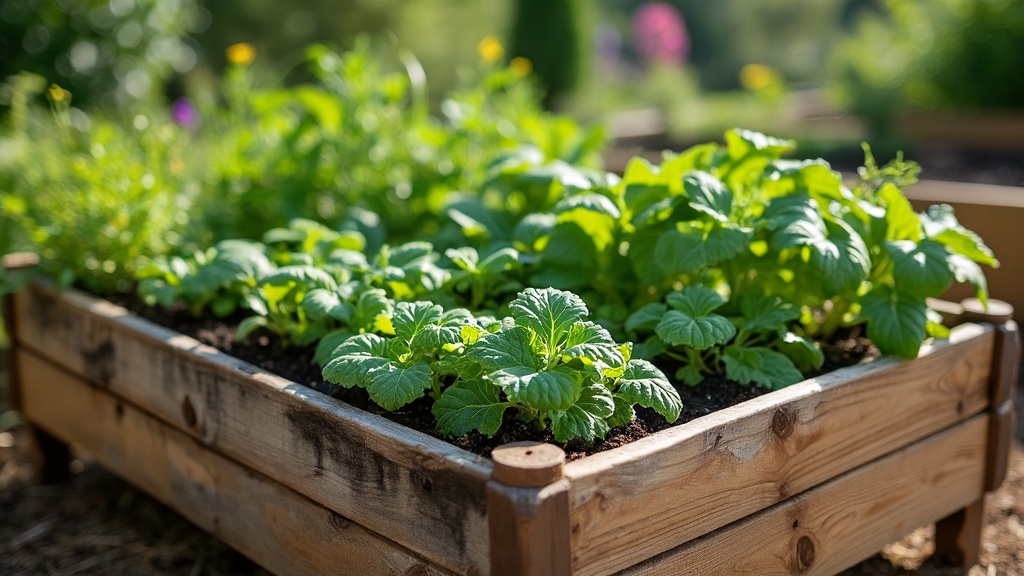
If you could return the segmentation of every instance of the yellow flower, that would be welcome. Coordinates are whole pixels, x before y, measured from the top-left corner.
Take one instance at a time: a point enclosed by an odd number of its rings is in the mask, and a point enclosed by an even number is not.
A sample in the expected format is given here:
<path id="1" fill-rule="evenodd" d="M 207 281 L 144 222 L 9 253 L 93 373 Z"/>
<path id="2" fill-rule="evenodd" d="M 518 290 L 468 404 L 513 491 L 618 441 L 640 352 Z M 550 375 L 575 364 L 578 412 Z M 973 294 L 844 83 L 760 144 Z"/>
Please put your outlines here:
<path id="1" fill-rule="evenodd" d="M 760 64 L 748 64 L 742 68 L 739 75 L 740 83 L 744 88 L 755 91 L 764 89 L 777 82 L 777 74 L 771 67 Z"/>
<path id="2" fill-rule="evenodd" d="M 71 94 L 56 84 L 51 84 L 47 92 L 49 100 L 54 103 L 62 103 L 71 100 Z"/>
<path id="3" fill-rule="evenodd" d="M 255 59 L 256 53 L 254 46 L 250 43 L 244 42 L 234 44 L 228 47 L 226 51 L 227 60 L 234 65 L 246 65 L 250 63 Z"/>
<path id="4" fill-rule="evenodd" d="M 530 60 L 524 57 L 514 57 L 509 64 L 509 67 L 513 74 L 518 77 L 522 77 L 530 74 L 533 68 Z"/>
<path id="5" fill-rule="evenodd" d="M 504 54 L 504 49 L 499 41 L 493 37 L 489 36 L 482 39 L 478 45 L 478 52 L 483 60 L 488 63 L 492 63 L 502 58 Z"/>

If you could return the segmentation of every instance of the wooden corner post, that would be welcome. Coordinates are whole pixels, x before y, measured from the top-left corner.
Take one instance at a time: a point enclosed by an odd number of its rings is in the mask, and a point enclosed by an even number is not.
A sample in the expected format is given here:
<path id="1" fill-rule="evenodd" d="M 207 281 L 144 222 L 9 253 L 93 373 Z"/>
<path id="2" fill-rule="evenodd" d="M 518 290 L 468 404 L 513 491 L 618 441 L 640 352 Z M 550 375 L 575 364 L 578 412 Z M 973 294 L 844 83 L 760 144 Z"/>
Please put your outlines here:
<path id="1" fill-rule="evenodd" d="M 27 443 L 27 455 L 33 469 L 33 477 L 36 482 L 49 483 L 61 481 L 71 477 L 70 468 L 71 456 L 66 444 L 44 431 L 34 426 L 26 420 L 24 426 Z M 21 412 L 21 388 L 24 384 L 21 380 L 21 374 L 17 359 L 18 336 L 15 311 L 15 294 L 0 294 L 4 324 L 8 337 L 8 347 L 5 358 L 8 375 L 8 396 L 12 408 Z M 12 254 L 2 257 L 2 267 L 6 273 L 21 273 L 38 265 L 38 258 L 33 254 Z"/>
<path id="2" fill-rule="evenodd" d="M 1007 474 L 1009 453 L 1015 426 L 1013 391 L 1020 374 L 1021 340 L 1018 325 L 1013 321 L 1014 309 L 1008 303 L 995 300 L 990 301 L 987 310 L 976 298 L 962 301 L 963 317 L 965 321 L 993 323 L 996 331 L 988 412 L 989 422 L 983 488 L 987 492 L 996 490 L 1003 482 Z M 978 500 L 936 523 L 936 553 L 966 568 L 978 563 L 984 516 L 984 494 Z"/>
<path id="3" fill-rule="evenodd" d="M 564 452 L 554 445 L 532 442 L 518 442 L 500 446 L 491 453 L 495 468 L 487 485 L 487 506 L 489 522 L 491 576 L 517 576 L 568 575 L 572 573 L 568 480 L 563 478 Z"/>

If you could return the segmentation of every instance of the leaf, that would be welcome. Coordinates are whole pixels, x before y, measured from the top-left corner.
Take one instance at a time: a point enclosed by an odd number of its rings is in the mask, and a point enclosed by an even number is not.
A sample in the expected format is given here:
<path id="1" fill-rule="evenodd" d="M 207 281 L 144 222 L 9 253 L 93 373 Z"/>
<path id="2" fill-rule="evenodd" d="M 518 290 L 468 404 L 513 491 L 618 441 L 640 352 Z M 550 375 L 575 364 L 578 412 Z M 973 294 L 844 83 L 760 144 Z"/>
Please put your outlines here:
<path id="1" fill-rule="evenodd" d="M 314 355 L 314 360 L 318 366 L 322 369 L 331 358 L 335 350 L 348 339 L 355 335 L 349 328 L 343 328 L 328 333 L 321 338 L 317 344 Z"/>
<path id="2" fill-rule="evenodd" d="M 732 339 L 736 332 L 735 326 L 724 317 L 717 314 L 712 314 L 704 316 L 693 316 L 678 310 L 669 310 L 656 327 L 656 333 L 666 344 L 687 346 L 700 350 L 704 350 L 716 345 L 725 343 Z"/>
<path id="3" fill-rule="evenodd" d="M 795 366 L 803 372 L 810 372 L 818 369 L 824 364 L 824 354 L 820 347 L 812 340 L 787 330 L 781 333 L 780 338 L 781 342 L 775 346 L 793 362 Z"/>
<path id="4" fill-rule="evenodd" d="M 453 248 L 445 250 L 445 256 L 451 260 L 462 270 L 471 271 L 477 270 L 479 261 L 479 256 L 475 248 L 469 247 L 462 247 L 458 248 Z"/>
<path id="5" fill-rule="evenodd" d="M 694 171 L 683 177 L 683 187 L 690 199 L 690 206 L 720 222 L 727 223 L 732 210 L 733 195 L 720 180 L 707 172 Z"/>
<path id="6" fill-rule="evenodd" d="M 664 233 L 657 241 L 653 254 L 655 263 L 667 276 L 695 273 L 708 265 L 708 256 L 703 233 L 698 230 L 692 229 L 684 230 L 674 229 Z"/>
<path id="7" fill-rule="evenodd" d="M 867 337 L 884 353 L 912 359 L 917 357 L 921 344 L 926 337 L 927 307 L 924 298 L 912 296 L 897 292 L 888 286 L 882 285 L 877 287 L 863 297 L 861 303 L 861 314 L 867 322 Z"/>
<path id="8" fill-rule="evenodd" d="M 314 321 L 321 321 L 329 318 L 347 323 L 351 320 L 354 309 L 352 305 L 342 301 L 338 293 L 319 288 L 310 291 L 302 298 L 301 307 L 307 317 Z"/>
<path id="9" fill-rule="evenodd" d="M 383 289 L 367 289 L 358 295 L 352 320 L 352 328 L 368 331 L 376 331 L 378 317 L 391 315 L 392 303 Z"/>
<path id="10" fill-rule="evenodd" d="M 605 420 L 614 414 L 615 407 L 613 398 L 606 388 L 600 385 L 593 385 L 584 389 L 576 402 L 563 411 L 553 411 L 548 414 L 551 420 L 552 430 L 555 440 L 563 443 L 577 438 L 589 441 L 595 438 L 603 438 L 611 428 Z"/>
<path id="11" fill-rule="evenodd" d="M 385 356 L 386 352 L 386 340 L 374 334 L 361 334 L 348 339 L 334 350 L 331 358 L 323 368 L 322 375 L 325 381 L 340 385 L 347 388 L 355 386 L 366 388 L 370 385 L 372 377 L 376 372 L 386 369 L 391 363 Z"/>
<path id="12" fill-rule="evenodd" d="M 468 326 L 440 326 L 429 324 L 415 334 L 409 343 L 410 349 L 415 352 L 436 352 L 455 345 L 462 344 L 462 330 Z"/>
<path id="13" fill-rule="evenodd" d="M 614 413 L 606 419 L 606 423 L 611 427 L 624 426 L 632 422 L 635 418 L 635 412 L 633 408 L 633 403 L 618 395 L 613 395 L 614 407 Z"/>
<path id="14" fill-rule="evenodd" d="M 738 300 L 743 321 L 741 330 L 749 332 L 768 330 L 775 331 L 783 329 L 791 322 L 799 318 L 801 314 L 800 309 L 793 306 L 777 297 L 747 295 Z"/>
<path id="15" fill-rule="evenodd" d="M 240 341 L 244 340 L 257 329 L 267 325 L 267 318 L 263 316 L 252 316 L 242 320 L 237 329 L 235 337 L 236 341 Z"/>
<path id="16" fill-rule="evenodd" d="M 602 371 L 607 368 L 621 367 L 625 362 L 623 355 L 617 344 L 606 329 L 592 322 L 587 321 L 573 324 L 569 330 L 562 354 L 564 360 L 575 359 L 580 359 L 588 363 L 597 364 Z"/>
<path id="17" fill-rule="evenodd" d="M 665 375 L 651 363 L 645 360 L 634 359 L 629 361 L 623 374 L 619 380 L 616 393 L 631 403 L 653 409 L 667 419 L 670 423 L 678 419 L 682 409 L 682 402 L 678 393 L 670 383 Z"/>
<path id="18" fill-rule="evenodd" d="M 987 280 L 980 266 L 965 256 L 958 254 L 954 254 L 949 257 L 948 262 L 951 269 L 957 282 L 972 284 L 976 289 L 976 297 L 982 302 L 983 306 L 987 306 L 988 296 Z"/>
<path id="19" fill-rule="evenodd" d="M 574 403 L 579 397 L 582 386 L 582 376 L 576 371 L 564 366 L 560 366 L 551 370 L 539 372 L 532 375 L 525 374 L 520 370 L 503 370 L 490 374 L 488 378 L 500 384 L 511 401 L 522 404 L 534 410 L 564 410 Z"/>
<path id="20" fill-rule="evenodd" d="M 569 196 L 558 202 L 552 210 L 555 214 L 559 214 L 577 209 L 581 209 L 608 216 L 616 220 L 620 218 L 621 214 L 614 202 L 605 196 L 595 193 L 588 193 Z"/>
<path id="21" fill-rule="evenodd" d="M 924 298 L 941 295 L 952 283 L 955 274 L 948 263 L 949 253 L 944 246 L 932 240 L 924 240 L 917 244 L 911 241 L 901 241 L 887 242 L 882 246 L 892 259 L 894 264 L 893 274 L 896 289 L 907 294 Z"/>
<path id="22" fill-rule="evenodd" d="M 681 381 L 688 386 L 695 387 L 704 381 L 705 377 L 697 366 L 689 364 L 678 369 L 675 375 L 676 379 Z"/>
<path id="23" fill-rule="evenodd" d="M 512 327 L 493 334 L 486 334 L 466 349 L 466 356 L 479 364 L 484 371 L 488 373 L 503 369 L 517 367 L 524 367 L 533 372 L 537 367 L 537 361 L 534 350 L 534 333 L 523 327 Z"/>
<path id="24" fill-rule="evenodd" d="M 713 265 L 723 260 L 731 259 L 747 250 L 753 238 L 753 230 L 749 228 L 713 225 L 704 236 L 704 248 L 707 253 L 707 265 Z"/>
<path id="25" fill-rule="evenodd" d="M 512 248 L 502 248 L 486 256 L 480 263 L 479 268 L 488 275 L 496 276 L 512 268 L 518 264 L 519 260 L 519 252 Z"/>
<path id="26" fill-rule="evenodd" d="M 474 429 L 488 437 L 493 436 L 501 426 L 504 414 L 511 404 L 500 400 L 500 389 L 491 383 L 479 379 L 463 380 L 447 388 L 433 405 L 432 412 L 437 421 L 437 430 L 441 435 L 449 437 L 465 435 Z"/>
<path id="27" fill-rule="evenodd" d="M 744 347 L 730 346 L 725 349 L 723 360 L 726 366 L 726 374 L 729 379 L 739 383 L 748 384 L 752 383 L 768 389 L 779 389 L 803 380 L 803 375 L 785 355 L 767 348 L 759 347 Z"/>
<path id="28" fill-rule="evenodd" d="M 695 317 L 704 316 L 709 314 L 724 304 L 725 300 L 719 293 L 708 287 L 698 285 L 685 288 L 667 295 L 666 300 L 667 304 L 673 308 L 684 312 L 688 315 Z"/>
<path id="29" fill-rule="evenodd" d="M 426 364 L 417 364 L 407 368 L 403 368 L 392 363 L 385 368 L 374 373 L 367 388 L 371 399 L 387 411 L 393 411 L 423 396 L 425 390 L 431 387 L 431 370 Z"/>
<path id="30" fill-rule="evenodd" d="M 535 253 L 544 249 L 544 242 L 554 229 L 558 218 L 553 214 L 529 214 L 515 225 L 512 236 L 518 250 L 528 253 Z"/>
<path id="31" fill-rule="evenodd" d="M 755 131 L 739 129 L 731 129 L 724 134 L 730 156 L 734 159 L 739 159 L 752 153 L 759 152 L 776 157 L 793 149 L 796 145 L 794 141 L 775 138 Z"/>
<path id="32" fill-rule="evenodd" d="M 875 194 L 885 207 L 885 214 L 884 219 L 886 231 L 884 241 L 890 241 L 907 240 L 917 242 L 921 240 L 923 235 L 923 229 L 920 218 L 899 188 L 891 183 L 886 183 Z"/>
<path id="33" fill-rule="evenodd" d="M 543 289 L 527 288 L 509 305 L 517 325 L 526 327 L 534 331 L 542 340 L 550 352 L 560 346 L 570 327 L 588 315 L 589 311 L 581 298 L 573 293 L 547 288 Z"/>
<path id="34" fill-rule="evenodd" d="M 928 208 L 921 216 L 921 221 L 924 226 L 926 237 L 935 240 L 944 245 L 952 252 L 966 257 L 975 262 L 995 267 L 999 265 L 992 252 L 977 234 L 963 227 L 956 218 L 952 207 L 948 205 L 936 205 Z"/>
<path id="35" fill-rule="evenodd" d="M 642 307 L 627 318 L 624 325 L 626 331 L 631 333 L 639 331 L 645 332 L 654 330 L 666 312 L 668 307 L 662 303 L 658 302 L 656 303 L 650 303 Z"/>
<path id="36" fill-rule="evenodd" d="M 304 265 L 295 265 L 280 268 L 274 273 L 263 278 L 260 283 L 261 286 L 285 286 L 291 284 L 301 286 L 308 290 L 315 288 L 321 288 L 333 291 L 338 289 L 337 281 L 326 272 L 316 267 Z"/>
<path id="37" fill-rule="evenodd" d="M 419 302 L 398 302 L 395 306 L 391 319 L 392 325 L 397 336 L 406 342 L 410 342 L 427 325 L 440 323 L 444 309 L 441 306 L 427 302 L 417 301 Z"/>

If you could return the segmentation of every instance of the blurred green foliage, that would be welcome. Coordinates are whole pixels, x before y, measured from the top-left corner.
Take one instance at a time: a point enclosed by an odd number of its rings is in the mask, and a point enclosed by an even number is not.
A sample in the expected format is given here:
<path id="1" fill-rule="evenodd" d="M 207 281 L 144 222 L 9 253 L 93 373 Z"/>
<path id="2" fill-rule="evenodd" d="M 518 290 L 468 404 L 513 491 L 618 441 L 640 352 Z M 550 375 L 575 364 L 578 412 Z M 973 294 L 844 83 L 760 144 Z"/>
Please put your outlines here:
<path id="1" fill-rule="evenodd" d="M 189 41 L 188 34 L 200 31 L 207 23 L 208 14 L 201 9 L 197 0 L 4 0 L 0 5 L 0 80 L 22 71 L 35 73 L 70 90 L 79 105 L 113 104 L 159 96 L 167 78 L 191 70 L 197 63 L 196 47 Z"/>
<path id="2" fill-rule="evenodd" d="M 591 47 L 589 31 L 592 24 L 588 16 L 589 0 L 518 0 L 515 4 L 509 43 L 510 57 L 525 57 L 530 61 L 546 93 L 546 101 L 549 105 L 565 98 L 577 87 L 583 75 L 585 63 Z"/>
<path id="3" fill-rule="evenodd" d="M 890 120 L 901 111 L 949 109 L 1024 109 L 1024 76 L 1021 72 L 1021 56 L 1024 52 L 1024 4 L 1018 0 L 886 0 L 884 13 L 864 12 L 855 36 L 840 44 L 833 66 L 833 90 L 840 102 L 850 110 L 869 119 L 876 131 L 884 131 Z"/>

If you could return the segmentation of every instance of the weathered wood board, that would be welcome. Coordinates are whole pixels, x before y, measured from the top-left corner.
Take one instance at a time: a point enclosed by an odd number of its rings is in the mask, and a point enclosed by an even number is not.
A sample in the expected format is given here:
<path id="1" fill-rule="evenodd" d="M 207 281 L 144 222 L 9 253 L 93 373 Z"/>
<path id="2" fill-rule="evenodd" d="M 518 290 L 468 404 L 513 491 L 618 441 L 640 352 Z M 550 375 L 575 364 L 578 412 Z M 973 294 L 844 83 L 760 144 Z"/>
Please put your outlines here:
<path id="1" fill-rule="evenodd" d="M 490 473 L 490 461 L 459 449 L 450 444 L 357 409 L 308 388 L 270 374 L 180 334 L 151 323 L 105 301 L 72 291 L 61 294 L 37 285 L 14 296 L 14 316 L 18 324 L 17 345 L 92 382 L 187 433 L 206 446 L 322 504 L 341 515 L 408 548 L 416 548 L 431 561 L 453 571 L 482 574 L 489 569 L 485 489 Z"/>
<path id="2" fill-rule="evenodd" d="M 981 414 L 969 420 L 747 518 L 626 570 L 629 575 L 664 574 L 789 576 L 796 573 L 805 576 L 836 574 L 920 526 L 967 506 L 981 497 L 989 414 Z"/>
<path id="3" fill-rule="evenodd" d="M 187 518 L 277 574 L 313 575 L 344 574 L 359 576 L 370 574 L 429 575 L 450 574 L 394 543 L 383 538 L 254 471 L 232 462 L 184 434 L 124 401 L 30 353 L 22 351 L 18 353 L 20 378 L 32 384 L 24 389 L 23 408 L 26 418 L 63 440 L 76 442 L 99 462 L 159 500 L 184 514 Z"/>
<path id="4" fill-rule="evenodd" d="M 715 413 L 631 444 L 629 449 L 600 453 L 567 465 L 565 474 L 571 481 L 574 566 L 577 574 L 607 574 L 672 548 L 778 502 L 984 410 L 988 404 L 994 336 L 991 328 L 970 324 L 955 328 L 950 340 L 933 344 L 913 363 L 884 359 L 822 376 Z"/>

